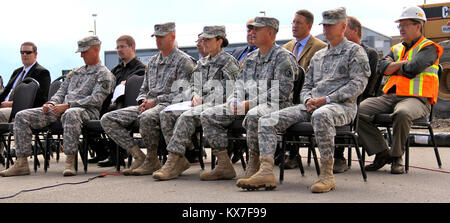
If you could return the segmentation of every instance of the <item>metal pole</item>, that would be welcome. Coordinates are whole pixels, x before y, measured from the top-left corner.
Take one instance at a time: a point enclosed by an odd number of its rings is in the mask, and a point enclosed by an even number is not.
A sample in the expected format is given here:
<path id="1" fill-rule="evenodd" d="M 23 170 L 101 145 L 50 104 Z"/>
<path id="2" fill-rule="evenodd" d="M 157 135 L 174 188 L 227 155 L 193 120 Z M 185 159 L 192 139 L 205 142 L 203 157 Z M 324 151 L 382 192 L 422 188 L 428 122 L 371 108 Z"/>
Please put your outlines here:
<path id="1" fill-rule="evenodd" d="M 96 28 L 96 20 L 97 14 L 93 14 L 92 16 L 94 17 L 94 35 L 96 36 L 97 35 Z"/>

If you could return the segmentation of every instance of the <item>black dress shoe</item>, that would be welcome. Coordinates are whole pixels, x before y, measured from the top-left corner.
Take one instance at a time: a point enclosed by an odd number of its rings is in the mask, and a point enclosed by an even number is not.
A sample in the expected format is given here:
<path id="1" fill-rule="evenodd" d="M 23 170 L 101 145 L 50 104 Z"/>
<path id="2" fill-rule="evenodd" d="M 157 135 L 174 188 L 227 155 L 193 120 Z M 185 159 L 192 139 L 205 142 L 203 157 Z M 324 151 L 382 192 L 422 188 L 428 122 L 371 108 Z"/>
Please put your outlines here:
<path id="1" fill-rule="evenodd" d="M 100 167 L 112 167 L 116 166 L 116 160 L 111 158 L 112 157 L 108 157 L 108 158 L 102 161 L 98 162 L 97 166 L 98 165 Z M 120 162 L 121 167 L 122 166 L 125 166 L 125 162 L 123 158 L 122 158 Z"/>
<path id="2" fill-rule="evenodd" d="M 402 157 L 394 157 L 396 158 L 391 158 L 393 159 L 391 167 L 391 174 L 403 174 L 404 172 L 404 168 L 403 161 Z"/>
<path id="3" fill-rule="evenodd" d="M 390 156 L 388 151 L 386 150 L 382 152 L 377 154 L 376 155 L 374 162 L 372 164 L 365 166 L 365 170 L 368 171 L 376 171 L 384 166 L 384 165 L 392 163 L 392 159 Z"/>
<path id="4" fill-rule="evenodd" d="M 96 156 L 90 159 L 88 159 L 88 163 L 98 163 L 98 162 L 106 159 L 108 157 L 100 156 Z"/>

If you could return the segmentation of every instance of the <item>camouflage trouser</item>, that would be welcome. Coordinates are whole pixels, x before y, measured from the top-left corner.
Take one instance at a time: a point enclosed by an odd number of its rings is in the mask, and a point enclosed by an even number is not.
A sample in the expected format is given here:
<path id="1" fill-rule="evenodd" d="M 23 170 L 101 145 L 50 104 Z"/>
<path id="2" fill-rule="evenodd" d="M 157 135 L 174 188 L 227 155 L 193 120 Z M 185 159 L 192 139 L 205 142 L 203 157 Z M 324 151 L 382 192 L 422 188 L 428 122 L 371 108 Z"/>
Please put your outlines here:
<path id="1" fill-rule="evenodd" d="M 162 111 L 160 114 L 161 128 L 167 144 L 167 149 L 169 152 L 176 153 L 182 156 L 184 156 L 186 149 L 192 142 L 192 135 L 194 134 L 197 127 L 201 126 L 200 117 L 201 112 L 211 107 L 211 104 L 204 104 L 195 107 L 188 111 L 182 112 L 166 112 Z"/>
<path id="2" fill-rule="evenodd" d="M 227 128 L 233 121 L 242 119 L 242 116 L 234 115 L 228 115 L 233 113 L 232 112 L 228 104 L 222 104 L 206 110 L 201 114 L 201 123 L 203 127 L 203 133 L 207 142 L 208 142 L 212 149 L 220 150 L 226 150 L 228 146 Z M 274 112 L 279 107 L 271 107 L 266 104 L 259 105 L 249 110 L 245 117 L 242 125 L 246 130 L 247 144 L 249 151 L 259 154 L 258 139 L 258 119 L 262 116 Z"/>
<path id="3" fill-rule="evenodd" d="M 43 114 L 42 108 L 34 108 L 25 110 L 24 110 L 16 114 L 14 126 L 14 135 L 16 147 L 16 152 L 18 157 L 30 156 L 32 153 L 31 143 L 33 134 L 32 133 L 32 129 L 41 129 L 57 121 L 61 118 L 61 122 L 64 130 L 63 139 L 63 150 L 66 155 L 72 155 L 77 153 L 79 142 L 79 138 L 82 133 L 83 124 L 99 117 L 83 108 L 70 108 L 61 115 L 55 115 L 51 113 L 47 114 Z"/>
<path id="4" fill-rule="evenodd" d="M 11 114 L 12 108 L 8 107 L 6 108 L 0 108 L 0 122 L 8 122 Z"/>
<path id="5" fill-rule="evenodd" d="M 135 121 L 139 122 L 139 131 L 144 142 L 148 149 L 152 150 L 158 148 L 160 136 L 160 123 L 159 114 L 166 106 L 159 104 L 154 107 L 145 111 L 141 114 L 139 114 L 140 110 L 139 106 L 132 106 L 106 113 L 101 119 L 101 125 L 109 137 L 121 147 L 127 150 L 136 145 L 137 145 L 130 133 L 129 129 Z"/>
<path id="6" fill-rule="evenodd" d="M 320 152 L 321 158 L 328 159 L 332 159 L 334 151 L 334 138 L 336 134 L 335 126 L 340 126 L 348 124 L 354 119 L 355 113 L 354 109 L 350 109 L 346 107 L 336 104 L 327 104 L 317 109 L 311 114 L 307 112 L 304 105 L 300 105 L 289 107 L 273 113 L 264 116 L 259 119 L 259 130 L 258 134 L 260 151 L 262 155 L 274 155 L 277 144 L 277 132 L 283 132 L 288 128 L 297 122 L 304 121 L 304 122 L 311 121 L 314 131 L 317 144 Z"/>

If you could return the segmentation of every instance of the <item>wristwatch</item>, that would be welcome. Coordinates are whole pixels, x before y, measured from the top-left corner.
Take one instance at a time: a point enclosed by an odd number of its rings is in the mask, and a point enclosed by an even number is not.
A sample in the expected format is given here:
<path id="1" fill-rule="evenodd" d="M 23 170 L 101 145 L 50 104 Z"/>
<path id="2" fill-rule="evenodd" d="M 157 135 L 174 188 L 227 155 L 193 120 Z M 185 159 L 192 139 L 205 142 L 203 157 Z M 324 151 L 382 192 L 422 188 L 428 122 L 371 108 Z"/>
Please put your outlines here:
<path id="1" fill-rule="evenodd" d="M 326 96 L 326 102 L 327 104 L 331 103 L 331 100 L 329 96 Z"/>

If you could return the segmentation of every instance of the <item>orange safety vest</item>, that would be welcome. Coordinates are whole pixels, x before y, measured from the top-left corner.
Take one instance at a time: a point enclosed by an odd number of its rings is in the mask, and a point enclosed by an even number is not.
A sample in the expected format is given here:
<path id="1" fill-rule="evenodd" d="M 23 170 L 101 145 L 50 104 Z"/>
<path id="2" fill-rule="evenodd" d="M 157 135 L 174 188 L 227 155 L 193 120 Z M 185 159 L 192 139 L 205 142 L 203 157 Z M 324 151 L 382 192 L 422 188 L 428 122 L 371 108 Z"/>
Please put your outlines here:
<path id="1" fill-rule="evenodd" d="M 438 57 L 435 63 L 416 76 L 415 78 L 410 79 L 402 75 L 390 75 L 386 81 L 383 91 L 386 94 L 391 88 L 395 86 L 397 95 L 406 96 L 427 97 L 431 105 L 432 104 L 436 104 L 438 96 L 439 82 L 438 73 L 439 67 L 439 59 L 443 52 L 443 47 L 423 37 L 407 52 L 405 52 L 405 46 L 401 43 L 395 45 L 390 49 L 393 53 L 395 62 L 403 61 L 406 60 L 411 61 L 423 47 L 433 44 L 438 50 Z"/>

